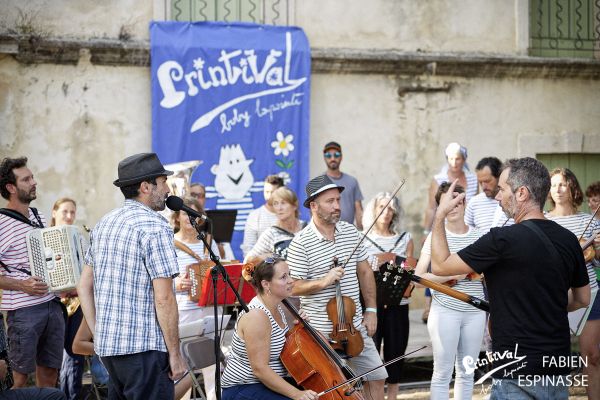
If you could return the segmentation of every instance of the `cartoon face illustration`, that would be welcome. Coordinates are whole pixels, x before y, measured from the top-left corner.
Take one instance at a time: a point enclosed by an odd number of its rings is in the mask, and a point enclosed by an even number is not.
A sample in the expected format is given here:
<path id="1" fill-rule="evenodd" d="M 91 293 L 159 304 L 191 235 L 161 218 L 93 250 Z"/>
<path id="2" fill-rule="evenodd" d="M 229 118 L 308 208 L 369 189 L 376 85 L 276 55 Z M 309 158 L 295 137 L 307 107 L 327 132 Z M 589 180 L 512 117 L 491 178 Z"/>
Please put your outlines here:
<path id="1" fill-rule="evenodd" d="M 247 159 L 240 145 L 222 146 L 220 152 L 219 164 L 216 164 L 211 167 L 211 171 L 215 176 L 215 182 L 214 184 L 216 191 L 226 199 L 242 199 L 252 186 L 254 182 L 253 175 L 249 167 L 254 160 L 252 159 Z"/>

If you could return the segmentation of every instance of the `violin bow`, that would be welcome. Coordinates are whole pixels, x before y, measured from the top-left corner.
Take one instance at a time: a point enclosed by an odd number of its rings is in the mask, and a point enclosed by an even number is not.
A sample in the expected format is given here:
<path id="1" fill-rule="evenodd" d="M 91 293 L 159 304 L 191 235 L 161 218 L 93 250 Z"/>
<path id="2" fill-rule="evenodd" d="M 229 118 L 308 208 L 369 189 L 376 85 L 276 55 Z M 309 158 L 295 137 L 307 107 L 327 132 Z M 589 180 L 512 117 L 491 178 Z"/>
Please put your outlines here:
<path id="1" fill-rule="evenodd" d="M 365 233 L 362 234 L 362 237 L 357 244 L 353 249 L 351 253 L 342 266 L 343 270 L 349 262 L 356 251 L 360 246 L 377 221 L 392 201 L 393 199 L 404 185 L 406 180 L 402 179 L 400 183 L 389 198 L 386 204 L 375 218 Z"/>
<path id="2" fill-rule="evenodd" d="M 341 387 L 349 384 L 365 376 L 378 369 L 394 363 L 412 354 L 422 350 L 428 346 L 424 345 L 424 346 L 405 354 L 395 358 L 383 364 L 353 378 L 341 383 L 336 385 L 317 394 L 318 397 L 322 396 L 335 390 Z"/>
<path id="3" fill-rule="evenodd" d="M 594 219 L 600 209 L 600 204 L 596 209 L 594 213 L 591 217 L 588 223 L 580 236 L 578 240 L 580 241 L 583 237 L 586 231 L 590 225 L 591 223 Z"/>

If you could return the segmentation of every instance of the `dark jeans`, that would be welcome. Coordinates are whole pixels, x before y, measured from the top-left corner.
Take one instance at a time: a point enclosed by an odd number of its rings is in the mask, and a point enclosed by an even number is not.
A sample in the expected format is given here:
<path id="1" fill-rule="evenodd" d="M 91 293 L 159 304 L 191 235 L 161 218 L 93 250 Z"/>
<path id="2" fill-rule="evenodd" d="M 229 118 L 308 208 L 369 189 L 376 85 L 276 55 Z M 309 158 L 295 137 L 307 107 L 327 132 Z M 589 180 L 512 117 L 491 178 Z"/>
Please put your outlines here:
<path id="1" fill-rule="evenodd" d="M 6 391 L 0 393 L 0 400 L 66 400 L 66 395 L 59 390 L 52 388 L 39 388 L 31 387 L 29 388 L 24 388 L 14 389 Z"/>
<path id="2" fill-rule="evenodd" d="M 63 359 L 59 378 L 60 388 L 67 396 L 67 400 L 77 400 L 82 387 L 82 379 L 84 368 L 85 356 L 72 353 L 72 346 L 74 338 L 83 318 L 83 313 L 80 306 L 71 317 L 68 317 L 65 333 L 65 350 L 63 354 Z"/>
<path id="3" fill-rule="evenodd" d="M 222 400 L 286 400 L 289 398 L 274 392 L 261 383 L 253 384 L 239 385 L 223 389 L 222 394 Z"/>
<path id="4" fill-rule="evenodd" d="M 128 400 L 148 400 L 152 399 L 161 400 L 174 400 L 174 384 L 168 375 L 170 369 L 168 357 L 168 353 L 157 351 L 148 351 L 145 352 L 127 355 L 101 357 L 102 361 L 109 373 L 110 378 L 109 387 L 109 399 Z"/>

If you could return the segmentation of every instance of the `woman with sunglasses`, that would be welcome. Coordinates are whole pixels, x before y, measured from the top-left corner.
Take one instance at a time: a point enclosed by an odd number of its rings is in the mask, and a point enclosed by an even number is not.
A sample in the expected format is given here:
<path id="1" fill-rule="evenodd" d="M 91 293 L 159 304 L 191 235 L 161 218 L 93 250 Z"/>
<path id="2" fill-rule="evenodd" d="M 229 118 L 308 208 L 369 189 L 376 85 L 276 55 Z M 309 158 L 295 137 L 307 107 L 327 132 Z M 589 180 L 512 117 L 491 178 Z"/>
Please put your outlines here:
<path id="1" fill-rule="evenodd" d="M 588 239 L 593 235 L 600 232 L 600 224 L 599 220 L 593 220 L 585 232 L 583 231 L 593 217 L 589 214 L 578 211 L 579 206 L 583 203 L 583 194 L 580 184 L 572 171 L 566 168 L 556 168 L 550 173 L 551 183 L 549 201 L 551 209 L 546 216 L 560 225 L 569 230 L 579 238 L 583 233 L 583 238 Z M 590 399 L 600 398 L 600 301 L 597 295 L 589 314 L 587 321 L 579 338 L 581 356 L 587 360 L 587 366 L 583 366 L 583 374 L 587 375 L 589 384 L 586 388 Z M 598 288 L 598 283 L 592 260 L 586 264 L 590 281 L 590 289 L 594 290 Z M 595 239 L 595 245 L 600 247 L 600 239 Z M 595 258 L 600 258 L 598 251 Z"/>
<path id="2" fill-rule="evenodd" d="M 434 364 L 430 388 L 430 399 L 449 399 L 449 384 L 455 369 L 454 397 L 458 399 L 471 399 L 474 385 L 474 374 L 468 374 L 462 361 L 466 356 L 476 360 L 480 352 L 486 321 L 486 313 L 472 306 L 432 289 L 432 303 L 427 325 L 432 345 Z M 458 291 L 480 298 L 485 298 L 483 285 L 478 276 L 460 275 L 440 277 L 428 272 L 431 256 L 431 233 L 425 241 L 415 274 L 431 281 L 452 285 Z M 455 253 L 473 243 L 482 235 L 483 231 L 467 226 L 464 221 L 465 202 L 461 201 L 446 217 L 446 235 L 450 252 Z M 440 185 L 434 199 L 439 206 L 440 199 L 449 189 L 451 183 L 445 182 Z M 453 191 L 464 194 L 464 189 L 457 185 Z"/>
<path id="3" fill-rule="evenodd" d="M 312 400 L 318 398 L 317 393 L 311 390 L 301 391 L 284 379 L 288 373 L 279 358 L 285 342 L 285 335 L 288 330 L 288 325 L 280 302 L 291 295 L 293 282 L 286 262 L 276 254 L 267 258 L 255 267 L 251 264 L 246 264 L 243 273 L 244 278 L 251 283 L 256 290 L 257 294 L 248 305 L 250 311 L 241 314 L 236 323 L 232 341 L 232 348 L 222 378 L 222 400 L 243 399 L 255 399 L 278 400 L 289 399 Z"/>

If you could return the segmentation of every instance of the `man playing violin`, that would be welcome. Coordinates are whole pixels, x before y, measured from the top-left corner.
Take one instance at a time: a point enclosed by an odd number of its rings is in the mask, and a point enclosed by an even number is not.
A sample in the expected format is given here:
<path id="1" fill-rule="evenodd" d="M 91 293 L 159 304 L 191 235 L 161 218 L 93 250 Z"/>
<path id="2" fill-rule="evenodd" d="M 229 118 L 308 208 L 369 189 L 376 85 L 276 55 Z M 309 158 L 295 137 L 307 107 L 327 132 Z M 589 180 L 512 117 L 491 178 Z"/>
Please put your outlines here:
<path id="1" fill-rule="evenodd" d="M 353 252 L 359 241 L 359 233 L 353 225 L 340 220 L 340 193 L 345 189 L 335 184 L 325 174 L 310 180 L 306 187 L 307 198 L 303 205 L 311 210 L 312 220 L 293 240 L 288 249 L 287 260 L 294 283 L 293 294 L 300 296 L 301 305 L 308 315 L 313 326 L 327 337 L 336 329 L 337 320 L 333 322 L 329 319 L 326 311 L 328 303 L 336 297 L 336 288 L 338 284 L 343 298 L 354 303 L 355 314 L 345 319 L 354 327 L 364 343 L 364 347 L 358 355 L 348 360 L 348 364 L 359 375 L 383 364 L 371 338 L 377 327 L 376 290 L 375 282 L 365 249 L 361 245 Z M 366 376 L 365 394 L 374 399 L 384 399 L 384 384 L 387 373 L 385 368 L 380 368 Z M 361 292 L 365 303 L 366 308 L 363 315 L 360 297 Z M 340 266 L 334 267 L 334 257 L 339 261 Z"/>
<path id="2" fill-rule="evenodd" d="M 550 188 L 550 176 L 545 166 L 534 158 L 509 159 L 504 165 L 499 181 L 499 191 L 496 197 L 506 215 L 513 218 L 517 224 L 508 227 L 493 228 L 476 242 L 455 254 L 450 254 L 445 231 L 445 218 L 465 196 L 454 192 L 455 181 L 441 200 L 434 219 L 432 238 L 432 273 L 443 276 L 472 273 L 484 273 L 489 293 L 491 330 L 493 354 L 505 354 L 503 358 L 495 358 L 493 362 L 493 383 L 491 399 L 568 399 L 568 388 L 560 378 L 569 374 L 570 367 L 562 363 L 570 357 L 570 334 L 567 312 L 589 305 L 590 298 L 589 280 L 579 242 L 571 232 L 544 217 L 542 210 Z M 512 360 L 505 359 L 508 353 Z"/>

